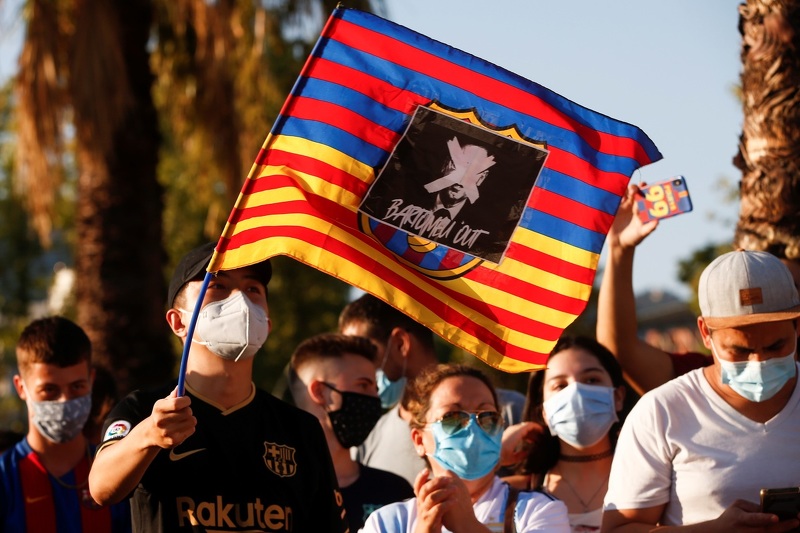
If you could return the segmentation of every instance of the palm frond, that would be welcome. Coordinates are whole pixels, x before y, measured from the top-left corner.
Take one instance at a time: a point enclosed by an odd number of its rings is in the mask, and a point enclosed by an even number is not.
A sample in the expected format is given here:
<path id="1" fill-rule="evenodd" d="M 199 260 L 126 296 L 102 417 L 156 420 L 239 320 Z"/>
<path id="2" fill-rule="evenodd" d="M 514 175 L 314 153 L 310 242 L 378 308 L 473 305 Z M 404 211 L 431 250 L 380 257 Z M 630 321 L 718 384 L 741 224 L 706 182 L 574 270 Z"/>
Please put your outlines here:
<path id="1" fill-rule="evenodd" d="M 61 163 L 64 144 L 62 126 L 67 105 L 65 86 L 63 34 L 56 3 L 43 0 L 34 0 L 29 7 L 27 30 L 19 60 L 19 71 L 15 83 L 15 92 L 18 100 L 17 113 L 18 134 L 17 153 L 20 192 L 24 198 L 35 230 L 42 244 L 46 247 L 50 245 L 55 194 L 62 179 Z"/>

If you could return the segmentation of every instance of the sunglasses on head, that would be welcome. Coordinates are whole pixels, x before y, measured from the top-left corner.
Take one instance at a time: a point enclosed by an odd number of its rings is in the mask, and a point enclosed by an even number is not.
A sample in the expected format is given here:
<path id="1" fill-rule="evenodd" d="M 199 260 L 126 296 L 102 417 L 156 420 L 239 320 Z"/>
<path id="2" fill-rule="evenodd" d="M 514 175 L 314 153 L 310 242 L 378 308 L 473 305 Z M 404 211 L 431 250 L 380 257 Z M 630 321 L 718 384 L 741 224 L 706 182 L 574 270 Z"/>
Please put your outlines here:
<path id="1" fill-rule="evenodd" d="M 483 411 L 476 413 L 472 413 L 464 411 L 451 411 L 446 413 L 438 420 L 445 434 L 452 435 L 467 427 L 469 423 L 470 419 L 475 419 L 478 426 L 490 435 L 494 435 L 502 430 L 502 418 L 499 412 L 493 411 Z"/>

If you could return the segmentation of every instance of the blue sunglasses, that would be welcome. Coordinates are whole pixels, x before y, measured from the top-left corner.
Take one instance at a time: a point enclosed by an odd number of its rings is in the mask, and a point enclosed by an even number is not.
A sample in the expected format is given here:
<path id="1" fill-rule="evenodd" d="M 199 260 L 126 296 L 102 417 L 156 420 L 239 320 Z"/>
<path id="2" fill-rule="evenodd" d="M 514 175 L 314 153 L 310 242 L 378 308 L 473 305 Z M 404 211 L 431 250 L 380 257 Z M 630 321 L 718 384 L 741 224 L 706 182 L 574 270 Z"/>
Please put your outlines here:
<path id="1" fill-rule="evenodd" d="M 483 411 L 476 413 L 472 413 L 464 411 L 451 411 L 446 413 L 438 420 L 445 434 L 452 435 L 462 430 L 468 426 L 470 420 L 474 419 L 480 428 L 490 435 L 495 435 L 502 430 L 502 416 L 497 411 Z"/>

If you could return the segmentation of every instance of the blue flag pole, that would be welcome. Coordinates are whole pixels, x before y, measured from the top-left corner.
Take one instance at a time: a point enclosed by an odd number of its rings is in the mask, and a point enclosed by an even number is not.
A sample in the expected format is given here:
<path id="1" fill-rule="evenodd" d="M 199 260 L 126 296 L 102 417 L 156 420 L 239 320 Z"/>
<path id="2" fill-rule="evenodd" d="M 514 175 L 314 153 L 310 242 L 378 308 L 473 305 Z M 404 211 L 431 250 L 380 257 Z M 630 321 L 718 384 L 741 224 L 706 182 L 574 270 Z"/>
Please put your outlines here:
<path id="1" fill-rule="evenodd" d="M 177 387 L 177 396 L 183 396 L 185 393 L 185 378 L 187 362 L 192 341 L 195 327 L 197 321 L 204 297 L 213 274 L 210 272 L 206 272 L 200 292 L 197 300 L 189 323 L 187 335 L 183 348 Z"/>

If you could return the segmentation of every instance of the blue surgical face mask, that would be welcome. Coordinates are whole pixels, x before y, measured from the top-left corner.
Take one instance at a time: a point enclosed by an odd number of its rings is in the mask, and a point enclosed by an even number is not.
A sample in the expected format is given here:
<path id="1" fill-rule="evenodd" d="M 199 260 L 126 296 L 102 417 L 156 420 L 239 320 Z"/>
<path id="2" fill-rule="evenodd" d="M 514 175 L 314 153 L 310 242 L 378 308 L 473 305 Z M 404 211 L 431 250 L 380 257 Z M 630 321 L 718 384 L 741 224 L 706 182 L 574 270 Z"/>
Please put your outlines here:
<path id="1" fill-rule="evenodd" d="M 376 372 L 376 382 L 381 403 L 382 408 L 387 409 L 391 408 L 401 400 L 407 381 L 407 377 L 405 376 L 407 360 L 404 356 L 403 361 L 402 375 L 397 381 L 392 381 L 387 377 L 383 369 L 388 359 L 389 353 L 388 346 L 381 366 Z"/>
<path id="2" fill-rule="evenodd" d="M 712 338 L 711 343 L 712 349 L 721 369 L 721 381 L 732 388 L 738 394 L 749 401 L 758 402 L 768 400 L 777 394 L 789 380 L 795 377 L 796 371 L 795 355 L 796 349 L 784 357 L 778 357 L 762 361 L 752 361 L 732 362 L 721 359 L 718 355 Z"/>
<path id="3" fill-rule="evenodd" d="M 547 423 L 550 429 L 551 435 L 556 435 L 562 440 L 579 449 L 590 447 L 598 442 L 607 435 L 611 427 L 618 419 L 615 407 L 614 391 L 613 387 L 591 385 L 573 382 L 543 403 L 543 407 Z"/>
<path id="4" fill-rule="evenodd" d="M 500 459 L 502 429 L 491 435 L 480 427 L 473 416 L 466 427 L 451 435 L 445 433 L 440 422 L 428 424 L 434 438 L 435 450 L 431 457 L 435 460 L 444 468 L 453 472 L 460 478 L 466 480 L 473 480 L 485 476 L 493 471 Z"/>

